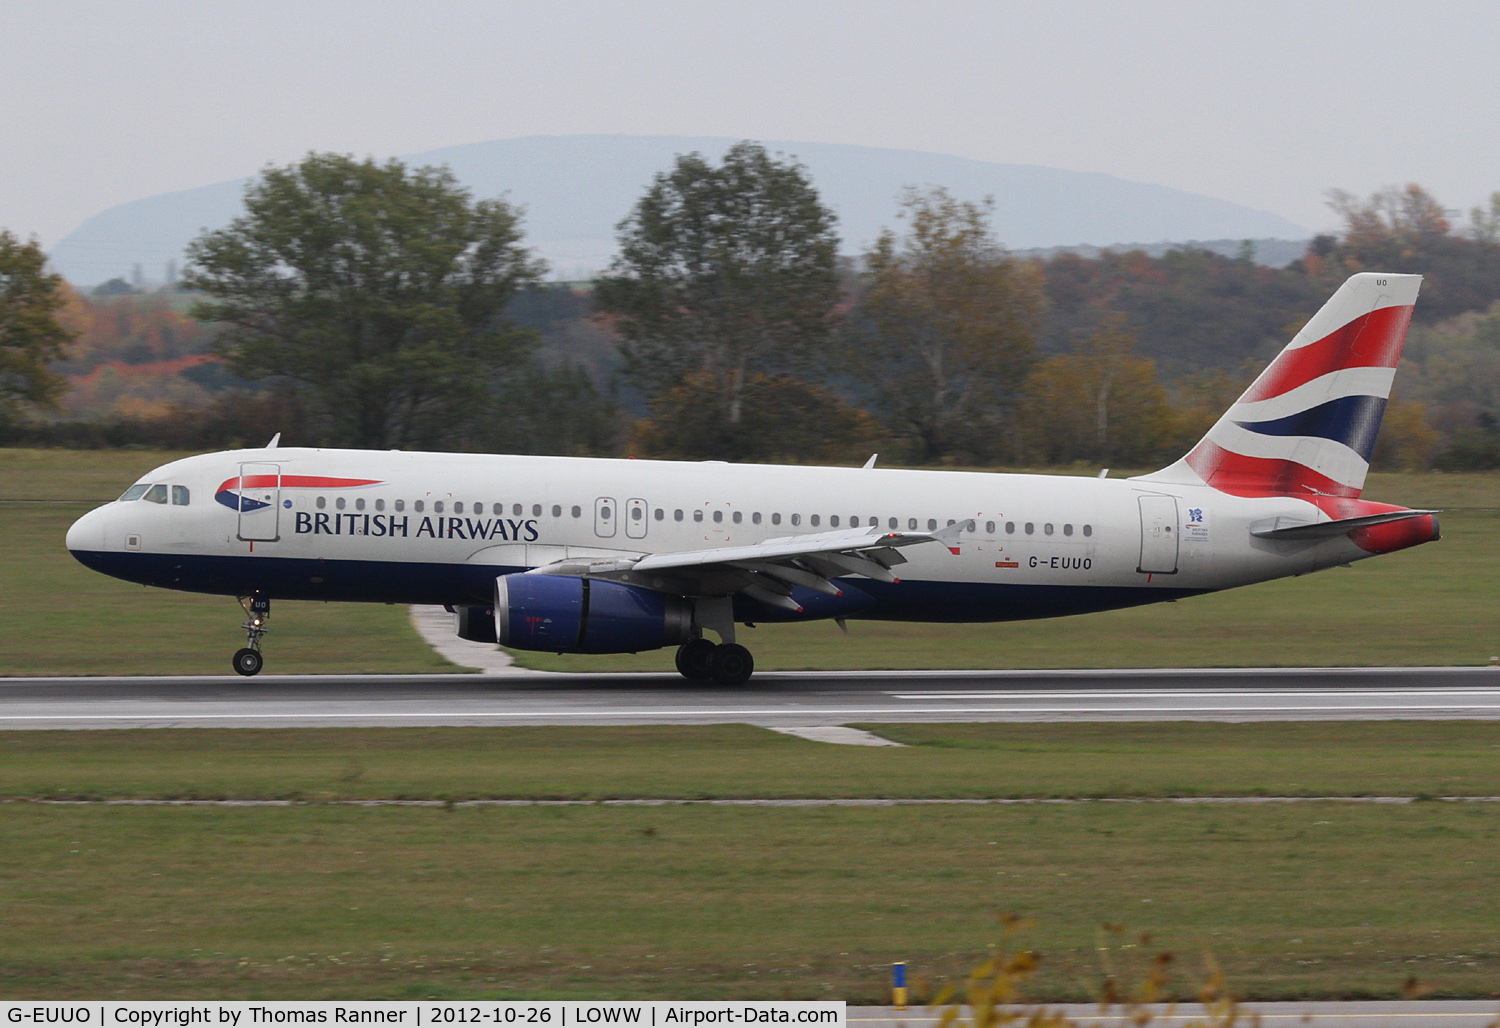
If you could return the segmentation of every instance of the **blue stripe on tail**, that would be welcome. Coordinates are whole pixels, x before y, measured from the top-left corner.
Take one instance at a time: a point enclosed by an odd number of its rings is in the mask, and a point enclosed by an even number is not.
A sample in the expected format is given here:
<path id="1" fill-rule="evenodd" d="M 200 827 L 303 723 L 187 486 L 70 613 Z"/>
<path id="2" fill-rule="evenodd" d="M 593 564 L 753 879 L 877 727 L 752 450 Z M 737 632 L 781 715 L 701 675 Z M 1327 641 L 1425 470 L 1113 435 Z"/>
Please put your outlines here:
<path id="1" fill-rule="evenodd" d="M 1387 400 L 1381 396 L 1357 395 L 1335 399 L 1283 418 L 1259 422 L 1235 421 L 1239 427 L 1262 435 L 1316 437 L 1341 443 L 1356 451 L 1368 462 L 1371 457 Z"/>

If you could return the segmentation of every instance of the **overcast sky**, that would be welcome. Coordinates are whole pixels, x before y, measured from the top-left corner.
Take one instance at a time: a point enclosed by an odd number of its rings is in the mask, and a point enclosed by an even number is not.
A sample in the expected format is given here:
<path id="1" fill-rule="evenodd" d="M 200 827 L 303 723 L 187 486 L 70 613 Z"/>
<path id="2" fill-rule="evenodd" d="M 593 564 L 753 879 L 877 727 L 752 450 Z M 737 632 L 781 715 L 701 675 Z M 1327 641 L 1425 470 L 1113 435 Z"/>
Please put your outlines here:
<path id="1" fill-rule="evenodd" d="M 1420 181 L 1450 207 L 1469 208 L 1500 187 L 1500 4 L 1489 2 L 1200 2 L 878 3 L 871 0 L 544 2 L 254 0 L 250 2 L 0 0 L 0 226 L 51 245 L 89 216 L 122 201 L 247 175 L 315 149 L 387 156 L 500 137 L 601 132 L 710 135 L 838 142 L 927 150 L 992 161 L 1046 165 L 1158 183 L 1266 209 L 1318 229 L 1333 223 L 1322 202 L 1330 186 L 1363 193 L 1387 184 Z"/>

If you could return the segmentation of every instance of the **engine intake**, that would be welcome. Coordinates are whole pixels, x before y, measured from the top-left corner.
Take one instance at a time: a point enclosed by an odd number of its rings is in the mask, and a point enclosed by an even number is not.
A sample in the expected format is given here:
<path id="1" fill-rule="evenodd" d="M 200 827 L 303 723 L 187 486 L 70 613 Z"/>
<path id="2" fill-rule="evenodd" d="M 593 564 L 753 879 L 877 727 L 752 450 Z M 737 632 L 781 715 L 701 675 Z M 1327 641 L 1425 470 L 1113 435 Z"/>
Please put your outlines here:
<path id="1" fill-rule="evenodd" d="M 496 579 L 495 630 L 499 644 L 513 648 L 554 652 L 601 653 L 637 652 L 685 643 L 692 637 L 692 606 L 686 599 L 615 582 L 557 575 L 522 573 L 502 576 Z"/>

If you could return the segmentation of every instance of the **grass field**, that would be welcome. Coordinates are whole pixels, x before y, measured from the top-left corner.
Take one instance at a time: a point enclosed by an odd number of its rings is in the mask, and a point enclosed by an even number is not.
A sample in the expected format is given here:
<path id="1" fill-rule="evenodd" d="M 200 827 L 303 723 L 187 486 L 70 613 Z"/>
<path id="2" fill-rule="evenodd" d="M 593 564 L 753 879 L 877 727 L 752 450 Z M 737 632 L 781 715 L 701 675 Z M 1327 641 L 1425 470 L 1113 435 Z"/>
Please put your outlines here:
<path id="1" fill-rule="evenodd" d="M 903 958 L 929 986 L 972 967 L 999 938 L 998 910 L 1027 914 L 1038 923 L 1021 941 L 1045 953 L 1034 999 L 1089 998 L 1098 982 L 1100 946 L 1133 942 L 1100 930 L 1109 921 L 1148 930 L 1190 968 L 1211 951 L 1242 995 L 1258 998 L 1395 996 L 1410 976 L 1445 996 L 1495 996 L 1500 977 L 1500 883 L 1494 874 L 1500 819 L 1496 803 L 1220 805 L 1127 804 L 864 808 L 584 807 L 161 807 L 39 804 L 16 800 L 0 810 L 0 994 L 8 997 L 263 998 L 578 997 L 883 999 L 888 963 Z M 3 795 L 396 797 L 537 796 L 1173 795 L 1187 793 L 1495 792 L 1500 725 L 1395 724 L 876 726 L 911 748 L 871 750 L 815 744 L 751 728 L 16 732 L 0 752 Z M 1111 956 L 1127 962 L 1147 951 L 1123 948 Z"/>
<path id="2" fill-rule="evenodd" d="M 515 798 L 954 797 L 1500 795 L 1500 722 L 1429 722 L 974 724 L 868 726 L 907 748 L 830 746 L 743 725 L 592 728 L 445 728 L 4 732 L 0 796 L 133 799 L 432 799 Z"/>
<path id="3" fill-rule="evenodd" d="M 847 638 L 829 623 L 763 627 L 742 632 L 762 669 L 1289 665 L 1479 664 L 1500 652 L 1500 475 L 1428 475 L 1373 475 L 1366 495 L 1444 509 L 1442 542 L 1332 571 L 1174 603 L 1059 620 L 990 625 L 927 625 L 854 621 Z M 0 675 L 222 673 L 242 638 L 235 601 L 136 587 L 90 572 L 70 558 L 61 543 L 68 524 L 90 506 L 111 499 L 142 472 L 181 454 L 134 451 L 0 450 L 0 530 L 7 544 L 0 556 Z M 279 672 L 455 670 L 421 643 L 399 607 L 279 602 L 267 643 L 268 669 Z M 631 656 L 517 655 L 522 665 L 549 670 L 671 670 L 670 650 Z"/>

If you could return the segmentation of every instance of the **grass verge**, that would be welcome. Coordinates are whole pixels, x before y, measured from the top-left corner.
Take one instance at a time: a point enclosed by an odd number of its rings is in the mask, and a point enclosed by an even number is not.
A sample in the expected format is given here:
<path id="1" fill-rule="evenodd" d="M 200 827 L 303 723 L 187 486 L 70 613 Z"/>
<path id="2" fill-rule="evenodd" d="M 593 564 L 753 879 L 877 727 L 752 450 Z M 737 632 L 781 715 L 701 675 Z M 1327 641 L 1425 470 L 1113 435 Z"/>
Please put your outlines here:
<path id="1" fill-rule="evenodd" d="M 998 937 L 997 908 L 1034 916 L 1039 926 L 1023 940 L 1046 954 L 1034 998 L 1084 1000 L 1096 994 L 1103 922 L 1153 927 L 1157 945 L 1189 957 L 1211 950 L 1240 994 L 1253 998 L 1395 997 L 1411 975 L 1445 996 L 1493 996 L 1500 973 L 1494 857 L 1500 820 L 1481 806 L 1434 803 L 1378 808 L 1314 802 L 1292 808 L 1093 807 L 828 809 L 578 808 L 481 809 L 8 807 L 0 824 L 0 994 L 10 997 L 259 998 L 585 997 L 608 998 L 883 998 L 889 961 L 905 958 L 925 983 L 963 973 Z"/>
<path id="2" fill-rule="evenodd" d="M 831 746 L 744 725 L 516 728 L 182 729 L 5 733 L 0 769 L 0 796 L 39 798 L 414 799 L 530 798 L 1073 797 L 1428 795 L 1500 796 L 1500 722 L 1410 722 L 997 724 L 870 725 L 875 732 L 908 745 L 904 748 Z"/>

